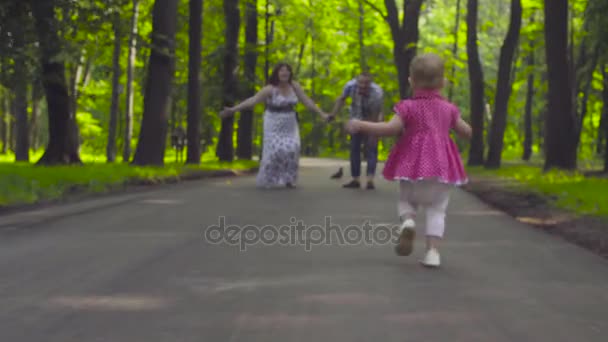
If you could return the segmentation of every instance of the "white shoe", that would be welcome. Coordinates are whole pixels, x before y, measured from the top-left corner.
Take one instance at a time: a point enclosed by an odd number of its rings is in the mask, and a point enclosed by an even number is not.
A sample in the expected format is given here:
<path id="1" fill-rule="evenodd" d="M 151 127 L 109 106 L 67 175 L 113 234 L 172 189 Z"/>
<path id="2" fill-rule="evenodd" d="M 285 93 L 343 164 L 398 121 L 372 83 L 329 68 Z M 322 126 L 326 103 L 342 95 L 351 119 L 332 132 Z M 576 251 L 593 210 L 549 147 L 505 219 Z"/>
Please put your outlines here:
<path id="1" fill-rule="evenodd" d="M 428 250 L 423 260 L 420 261 L 421 264 L 427 267 L 439 267 L 440 265 L 440 256 L 437 250 L 433 248 L 433 249 Z"/>
<path id="2" fill-rule="evenodd" d="M 399 233 L 401 234 L 402 231 L 407 228 L 413 229 L 416 225 L 414 220 L 410 218 L 408 218 L 401 224 Z"/>
<path id="3" fill-rule="evenodd" d="M 415 221 L 412 219 L 406 219 L 400 227 L 399 234 L 399 240 L 397 246 L 395 246 L 395 251 L 397 255 L 402 256 L 406 256 L 410 255 L 413 251 L 413 245 L 415 237 Z"/>

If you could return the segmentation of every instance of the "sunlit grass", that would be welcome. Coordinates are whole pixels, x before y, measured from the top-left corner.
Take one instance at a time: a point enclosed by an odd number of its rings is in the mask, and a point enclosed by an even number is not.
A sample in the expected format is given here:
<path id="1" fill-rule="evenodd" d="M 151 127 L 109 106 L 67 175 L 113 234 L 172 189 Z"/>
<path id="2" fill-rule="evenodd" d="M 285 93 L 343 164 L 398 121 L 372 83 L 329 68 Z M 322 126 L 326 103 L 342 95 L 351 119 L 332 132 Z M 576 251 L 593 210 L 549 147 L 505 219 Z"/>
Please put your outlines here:
<path id="1" fill-rule="evenodd" d="M 522 186 L 545 195 L 556 198 L 555 203 L 558 207 L 574 211 L 581 214 L 588 214 L 604 216 L 608 217 L 608 178 L 588 178 L 579 172 L 551 171 L 544 173 L 541 167 L 514 163 L 507 164 L 497 170 L 489 170 L 479 167 L 468 167 L 467 170 L 471 175 L 499 177 L 505 179 L 514 179 L 521 183 Z"/>
<path id="2" fill-rule="evenodd" d="M 31 163 L 14 163 L 14 156 L 3 155 L 0 159 L 0 205 L 26 204 L 33 203 L 43 200 L 54 200 L 62 197 L 76 187 L 83 191 L 95 193 L 104 192 L 114 187 L 135 181 L 160 182 L 172 178 L 177 178 L 191 172 L 210 171 L 226 169 L 241 170 L 257 167 L 257 161 L 239 160 L 229 163 L 217 161 L 208 156 L 203 159 L 200 165 L 185 165 L 181 163 L 176 163 L 174 158 L 169 158 L 164 167 L 142 167 L 134 166 L 124 163 L 105 163 L 105 156 L 81 155 L 85 165 L 75 166 L 43 166 L 33 165 L 41 155 L 42 150 L 36 158 L 31 157 Z"/>

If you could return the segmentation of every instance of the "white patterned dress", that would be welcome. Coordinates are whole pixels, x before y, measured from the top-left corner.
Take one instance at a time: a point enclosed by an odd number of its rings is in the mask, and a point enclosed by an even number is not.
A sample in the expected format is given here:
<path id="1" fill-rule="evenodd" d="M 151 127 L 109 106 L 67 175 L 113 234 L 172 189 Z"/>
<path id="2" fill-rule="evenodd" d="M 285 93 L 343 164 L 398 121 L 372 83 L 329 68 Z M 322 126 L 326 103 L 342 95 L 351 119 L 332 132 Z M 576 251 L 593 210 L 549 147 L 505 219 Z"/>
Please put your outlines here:
<path id="1" fill-rule="evenodd" d="M 256 180 L 258 187 L 266 188 L 284 186 L 290 185 L 295 186 L 297 182 L 300 152 L 300 138 L 299 127 L 296 116 L 295 107 L 298 101 L 298 99 L 292 88 L 289 95 L 285 96 L 280 93 L 278 88 L 274 87 L 271 96 L 266 102 L 266 109 L 264 113 L 264 125 L 262 158 Z"/>

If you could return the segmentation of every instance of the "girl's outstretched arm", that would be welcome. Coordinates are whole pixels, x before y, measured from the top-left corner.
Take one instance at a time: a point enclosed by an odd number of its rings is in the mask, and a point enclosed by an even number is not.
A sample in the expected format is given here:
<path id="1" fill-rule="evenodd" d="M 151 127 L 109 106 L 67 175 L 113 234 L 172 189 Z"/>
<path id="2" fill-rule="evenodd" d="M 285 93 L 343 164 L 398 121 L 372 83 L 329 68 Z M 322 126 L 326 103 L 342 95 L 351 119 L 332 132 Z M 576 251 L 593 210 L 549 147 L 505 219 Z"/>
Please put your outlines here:
<path id="1" fill-rule="evenodd" d="M 392 119 L 388 122 L 371 122 L 359 120 L 350 120 L 347 124 L 347 130 L 351 133 L 355 133 L 360 132 L 376 136 L 395 136 L 401 134 L 403 128 L 403 124 L 401 119 L 398 115 L 394 115 Z"/>
<path id="2" fill-rule="evenodd" d="M 472 138 L 472 127 L 461 118 L 459 118 L 455 125 L 454 129 L 457 134 L 462 138 L 469 140 Z"/>
<path id="3" fill-rule="evenodd" d="M 224 118 L 228 117 L 241 110 L 250 108 L 263 101 L 266 100 L 271 93 L 272 89 L 270 85 L 263 88 L 253 96 L 249 98 L 237 105 L 233 107 L 227 107 L 220 112 L 220 117 Z"/>

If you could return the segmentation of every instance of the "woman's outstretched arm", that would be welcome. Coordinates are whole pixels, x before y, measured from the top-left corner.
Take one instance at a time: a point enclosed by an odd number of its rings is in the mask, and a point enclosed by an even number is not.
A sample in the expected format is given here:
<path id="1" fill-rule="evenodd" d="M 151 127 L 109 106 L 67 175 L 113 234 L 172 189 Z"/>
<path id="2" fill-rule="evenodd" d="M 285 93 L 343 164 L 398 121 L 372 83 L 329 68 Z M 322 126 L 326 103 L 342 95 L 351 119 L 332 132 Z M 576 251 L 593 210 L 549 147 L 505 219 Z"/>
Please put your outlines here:
<path id="1" fill-rule="evenodd" d="M 272 87 L 273 86 L 267 85 L 259 91 L 253 96 L 238 104 L 232 107 L 226 107 L 220 112 L 220 116 L 223 118 L 229 117 L 235 113 L 245 109 L 248 109 L 266 100 L 271 93 Z"/>
<path id="2" fill-rule="evenodd" d="M 371 122 L 353 119 L 347 123 L 347 130 L 351 133 L 355 133 L 362 132 L 370 135 L 379 136 L 395 136 L 401 134 L 403 127 L 403 123 L 399 115 L 394 115 L 389 122 Z"/>
<path id="3" fill-rule="evenodd" d="M 299 100 L 310 110 L 317 113 L 318 114 L 325 119 L 327 119 L 328 115 L 321 110 L 305 93 L 297 82 L 292 82 L 294 90 Z"/>

